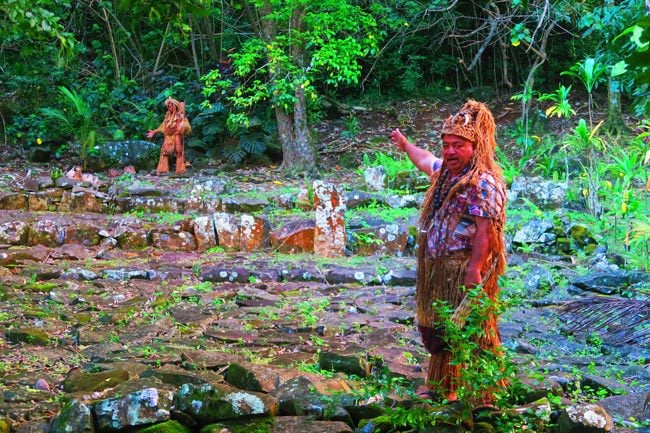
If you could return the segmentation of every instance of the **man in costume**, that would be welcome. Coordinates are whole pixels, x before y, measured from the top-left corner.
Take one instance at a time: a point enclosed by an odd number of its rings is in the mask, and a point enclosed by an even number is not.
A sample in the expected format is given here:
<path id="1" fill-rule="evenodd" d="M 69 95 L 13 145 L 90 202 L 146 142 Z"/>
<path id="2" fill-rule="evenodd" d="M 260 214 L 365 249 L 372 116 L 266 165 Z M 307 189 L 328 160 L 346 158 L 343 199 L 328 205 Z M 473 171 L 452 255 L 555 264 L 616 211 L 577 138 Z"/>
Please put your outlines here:
<path id="1" fill-rule="evenodd" d="M 164 141 L 161 150 L 160 158 L 156 170 L 157 174 L 165 173 L 169 172 L 169 159 L 171 155 L 175 155 L 176 161 L 176 167 L 175 174 L 179 175 L 185 172 L 186 167 L 186 163 L 184 155 L 184 137 L 191 133 L 191 125 L 186 117 L 185 102 L 180 102 L 170 97 L 164 102 L 167 110 L 164 120 L 158 128 L 154 130 L 150 130 L 146 133 L 147 138 L 152 138 L 155 134 L 160 133 L 164 134 Z"/>
<path id="2" fill-rule="evenodd" d="M 417 168 L 430 176 L 431 185 L 426 194 L 422 207 L 419 224 L 417 281 L 416 285 L 417 323 L 426 349 L 431 355 L 428 371 L 427 382 L 431 392 L 440 393 L 450 401 L 456 400 L 462 366 L 449 364 L 453 356 L 445 338 L 444 327 L 435 314 L 433 303 L 441 300 L 458 311 L 468 289 L 481 285 L 483 291 L 492 301 L 496 301 L 498 292 L 497 277 L 504 272 L 506 260 L 504 239 L 506 192 L 500 167 L 494 162 L 496 125 L 491 112 L 485 104 L 470 100 L 459 111 L 445 120 L 442 130 L 442 160 L 430 152 L 411 144 L 397 128 L 391 132 L 391 139 L 396 146 L 407 154 Z M 495 350 L 501 344 L 495 312 L 485 311 L 483 331 L 477 341 L 481 349 Z M 493 403 L 493 390 L 484 391 L 481 404 Z"/>

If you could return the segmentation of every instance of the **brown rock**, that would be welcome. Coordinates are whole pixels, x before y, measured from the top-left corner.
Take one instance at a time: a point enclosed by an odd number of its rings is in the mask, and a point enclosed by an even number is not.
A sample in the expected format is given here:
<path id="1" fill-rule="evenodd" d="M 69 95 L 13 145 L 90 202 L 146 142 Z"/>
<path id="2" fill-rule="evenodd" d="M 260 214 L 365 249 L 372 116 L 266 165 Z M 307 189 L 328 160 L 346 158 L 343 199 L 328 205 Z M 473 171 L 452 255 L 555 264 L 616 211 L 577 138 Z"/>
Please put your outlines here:
<path id="1" fill-rule="evenodd" d="M 61 200 L 63 193 L 61 189 L 55 188 L 29 194 L 28 201 L 28 209 L 31 211 L 51 211 L 56 210 L 57 205 Z"/>
<path id="2" fill-rule="evenodd" d="M 98 245 L 101 239 L 99 233 L 101 228 L 95 225 L 87 223 L 80 222 L 64 228 L 64 243 L 71 243 L 80 244 L 86 246 L 93 246 Z"/>
<path id="3" fill-rule="evenodd" d="M 266 219 L 244 214 L 241 216 L 240 227 L 240 250 L 245 251 L 255 251 L 270 245 L 270 233 L 271 229 L 269 223 Z"/>
<path id="4" fill-rule="evenodd" d="M 191 230 L 196 239 L 198 251 L 202 252 L 217 245 L 217 239 L 214 224 L 214 220 L 209 217 L 204 216 L 193 219 L 192 226 Z"/>
<path id="5" fill-rule="evenodd" d="M 102 197 L 101 193 L 83 188 L 75 187 L 72 191 L 63 193 L 59 207 L 59 212 L 82 213 L 102 213 L 107 207 L 107 205 Z"/>
<path id="6" fill-rule="evenodd" d="M 29 234 L 29 224 L 23 221 L 9 221 L 0 223 L 0 244 L 20 245 L 24 245 L 27 243 Z"/>
<path id="7" fill-rule="evenodd" d="M 182 231 L 177 233 L 175 232 L 168 233 L 162 232 L 154 232 L 152 235 L 152 245 L 158 248 L 174 251 L 189 251 L 196 250 L 197 246 L 197 241 L 193 234 L 189 232 Z"/>
<path id="8" fill-rule="evenodd" d="M 28 241 L 29 245 L 43 245 L 49 247 L 55 247 L 60 245 L 63 243 L 64 235 L 63 228 L 60 222 L 49 219 L 42 219 L 33 224 L 29 232 L 29 239 Z"/>
<path id="9" fill-rule="evenodd" d="M 27 209 L 28 203 L 28 199 L 26 194 L 18 193 L 4 193 L 0 192 L 0 209 L 7 210 L 23 210 Z"/>
<path id="10" fill-rule="evenodd" d="M 216 232 L 218 245 L 229 251 L 237 251 L 240 247 L 240 230 L 238 218 L 233 214 L 222 212 L 218 212 L 213 215 L 215 230 Z"/>
<path id="11" fill-rule="evenodd" d="M 305 252 L 310 253 L 314 251 L 314 239 L 316 227 L 316 220 L 303 220 L 290 222 L 279 229 L 271 233 L 270 243 L 272 247 L 283 253 L 296 253 Z"/>

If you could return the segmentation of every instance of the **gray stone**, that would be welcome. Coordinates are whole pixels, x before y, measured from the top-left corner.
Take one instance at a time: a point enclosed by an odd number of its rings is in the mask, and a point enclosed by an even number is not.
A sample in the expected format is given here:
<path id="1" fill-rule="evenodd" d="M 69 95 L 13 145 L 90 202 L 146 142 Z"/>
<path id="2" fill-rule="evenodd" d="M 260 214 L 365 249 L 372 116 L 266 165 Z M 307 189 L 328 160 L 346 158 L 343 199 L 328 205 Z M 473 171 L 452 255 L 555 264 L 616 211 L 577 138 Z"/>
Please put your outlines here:
<path id="1" fill-rule="evenodd" d="M 113 167 L 121 167 L 131 165 L 138 169 L 143 170 L 151 169 L 154 167 L 160 151 L 160 146 L 155 143 L 143 140 L 127 140 L 125 141 L 114 141 L 102 143 L 97 146 L 98 157 L 108 166 Z"/>
<path id="2" fill-rule="evenodd" d="M 247 418 L 253 416 L 263 416 L 276 415 L 278 404 L 276 399 L 266 394 L 238 390 L 227 385 L 216 384 L 212 385 L 206 384 L 198 386 L 190 384 L 183 384 L 174 398 L 174 404 L 177 410 L 185 413 L 195 419 L 201 424 L 206 424 L 231 419 Z"/>
<path id="3" fill-rule="evenodd" d="M 560 415 L 557 422 L 557 433 L 597 433 L 601 432 L 605 433 L 611 431 L 613 427 L 613 422 L 611 417 L 602 406 L 595 404 L 579 404 L 581 405 L 568 406 Z"/>
<path id="4" fill-rule="evenodd" d="M 239 196 L 230 196 L 222 199 L 221 205 L 221 209 L 223 212 L 234 213 L 238 212 L 245 213 L 252 213 L 263 210 L 269 205 L 268 199 L 261 197 Z"/>
<path id="5" fill-rule="evenodd" d="M 337 267 L 333 267 L 332 269 L 328 270 L 324 277 L 329 284 L 341 284 L 352 283 L 368 285 L 369 284 L 377 284 L 381 282 L 379 277 L 374 270 L 364 269 L 356 269 Z"/>
<path id="6" fill-rule="evenodd" d="M 611 271 L 597 272 L 593 272 L 583 276 L 575 278 L 571 284 L 583 290 L 606 294 L 611 294 L 619 292 L 630 284 L 630 279 L 627 272 L 620 270 L 609 270 Z"/>
<path id="7" fill-rule="evenodd" d="M 314 420 L 313 417 L 303 416 L 305 417 L 280 417 L 276 418 L 272 433 L 352 433 L 353 431 L 350 426 L 341 421 L 324 421 Z"/>
<path id="8" fill-rule="evenodd" d="M 116 431 L 131 427 L 141 426 L 153 423 L 159 423 L 170 419 L 170 410 L 173 397 L 173 392 L 166 390 L 159 390 L 155 388 L 147 388 L 126 395 L 122 397 L 118 397 L 97 402 L 93 406 L 97 424 L 99 431 Z"/>
<path id="9" fill-rule="evenodd" d="M 421 194 L 416 195 L 412 194 L 407 195 L 391 195 L 386 197 L 386 201 L 391 208 L 419 208 L 423 201 L 424 196 Z"/>
<path id="10" fill-rule="evenodd" d="M 538 244 L 547 245 L 552 243 L 556 237 L 552 232 L 554 226 L 551 221 L 534 219 L 525 224 L 516 232 L 512 242 L 520 244 Z"/>
<path id="11" fill-rule="evenodd" d="M 94 433 L 95 431 L 92 414 L 90 408 L 75 398 L 64 405 L 58 415 L 53 418 L 50 427 L 50 433 Z"/>
<path id="12" fill-rule="evenodd" d="M 415 286 L 416 280 L 416 273 L 415 269 L 405 269 L 400 268 L 396 269 L 391 269 L 386 273 L 381 276 L 381 280 L 383 284 L 390 286 Z"/>
<path id="13" fill-rule="evenodd" d="M 620 423 L 631 420 L 644 421 L 650 420 L 650 392 L 634 393 L 622 395 L 611 396 L 601 400 L 597 403 L 601 406 L 610 414 L 615 422 Z"/>
<path id="14" fill-rule="evenodd" d="M 346 193 L 346 201 L 348 209 L 355 209 L 360 207 L 364 207 L 376 205 L 382 205 L 386 204 L 385 200 L 383 195 L 376 193 L 372 193 L 361 191 L 351 191 Z"/>
<path id="15" fill-rule="evenodd" d="M 369 190 L 376 191 L 384 191 L 386 182 L 386 169 L 382 166 L 375 166 L 373 167 L 369 167 L 364 170 L 364 179 L 367 186 Z"/>
<path id="16" fill-rule="evenodd" d="M 525 199 L 529 200 L 537 206 L 546 209 L 556 209 L 560 208 L 565 204 L 568 185 L 562 182 L 547 181 L 540 177 L 527 178 L 525 177 L 516 177 L 513 181 L 511 186 L 508 191 L 508 200 L 512 203 Z"/>
<path id="17" fill-rule="evenodd" d="M 214 266 L 206 267 L 202 268 L 199 277 L 201 281 L 222 282 L 229 282 L 248 283 L 251 275 L 249 270 L 241 268 L 231 268 L 220 265 L 216 265 Z"/>
<path id="18" fill-rule="evenodd" d="M 534 295 L 541 290 L 553 288 L 554 282 L 553 274 L 546 268 L 539 266 L 533 266 L 524 278 L 524 287 L 528 295 Z"/>
<path id="19" fill-rule="evenodd" d="M 6 222 L 0 223 L 0 244 L 20 245 L 24 245 L 28 242 L 29 228 L 29 224 L 23 221 L 8 221 Z"/>
<path id="20" fill-rule="evenodd" d="M 102 278 L 113 280 L 119 280 L 142 279 L 149 280 L 155 275 L 155 271 L 137 270 L 113 269 L 107 269 L 102 272 Z"/>

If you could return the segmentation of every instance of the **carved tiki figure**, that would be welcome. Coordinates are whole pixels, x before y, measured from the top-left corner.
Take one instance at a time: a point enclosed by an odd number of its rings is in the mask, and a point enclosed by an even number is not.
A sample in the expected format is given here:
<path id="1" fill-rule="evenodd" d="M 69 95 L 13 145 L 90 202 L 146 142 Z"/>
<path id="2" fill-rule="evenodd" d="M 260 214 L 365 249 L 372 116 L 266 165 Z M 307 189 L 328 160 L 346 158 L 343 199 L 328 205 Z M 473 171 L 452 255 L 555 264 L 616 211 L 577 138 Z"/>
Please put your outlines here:
<path id="1" fill-rule="evenodd" d="M 191 133 L 191 127 L 186 115 L 185 102 L 180 102 L 170 97 L 164 102 L 167 110 L 164 120 L 158 128 L 147 132 L 147 137 L 152 138 L 155 134 L 160 133 L 164 134 L 164 141 L 161 150 L 160 158 L 156 170 L 157 174 L 165 173 L 169 172 L 169 157 L 174 154 L 176 158 L 176 167 L 175 174 L 179 175 L 185 172 L 186 164 L 184 154 L 184 137 Z"/>

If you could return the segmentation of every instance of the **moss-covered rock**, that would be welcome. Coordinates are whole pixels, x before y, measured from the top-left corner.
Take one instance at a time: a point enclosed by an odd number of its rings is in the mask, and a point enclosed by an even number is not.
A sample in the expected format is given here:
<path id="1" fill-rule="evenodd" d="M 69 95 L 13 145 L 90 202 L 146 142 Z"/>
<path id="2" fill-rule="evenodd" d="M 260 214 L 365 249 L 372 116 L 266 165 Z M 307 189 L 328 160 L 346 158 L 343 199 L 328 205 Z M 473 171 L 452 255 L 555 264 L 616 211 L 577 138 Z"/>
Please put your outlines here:
<path id="1" fill-rule="evenodd" d="M 278 408 L 278 403 L 276 399 L 268 395 L 259 393 L 246 392 L 221 384 L 196 386 L 191 384 L 184 384 L 179 390 L 175 398 L 175 407 L 180 411 L 189 415 L 201 424 L 206 424 L 233 419 L 248 418 L 252 416 L 260 416 L 276 415 Z"/>
<path id="2" fill-rule="evenodd" d="M 172 420 L 156 424 L 140 429 L 136 430 L 137 433 L 190 433 L 190 429 L 176 420 Z"/>
<path id="3" fill-rule="evenodd" d="M 229 366 L 224 379 L 230 384 L 238 388 L 258 392 L 262 392 L 263 390 L 261 385 L 253 373 L 240 364 L 234 363 Z"/>
<path id="4" fill-rule="evenodd" d="M 48 333 L 42 329 L 29 327 L 29 328 L 14 329 L 8 330 L 4 333 L 7 340 L 13 343 L 17 343 L 21 342 L 33 345 L 46 346 L 50 344 L 51 339 Z"/>
<path id="5" fill-rule="evenodd" d="M 59 413 L 52 421 L 50 428 L 50 433 L 95 433 L 93 418 L 89 407 L 77 400 L 71 400 L 64 405 Z"/>
<path id="6" fill-rule="evenodd" d="M 272 418 L 263 418 L 259 419 L 249 419 L 245 420 L 229 421 L 221 423 L 210 424 L 203 427 L 199 433 L 220 433 L 225 430 L 234 433 L 269 433 L 273 432 L 273 428 L 274 422 Z"/>
<path id="7" fill-rule="evenodd" d="M 127 381 L 130 377 L 129 372 L 121 369 L 105 371 L 97 373 L 89 373 L 76 369 L 70 372 L 64 380 L 62 384 L 64 391 L 69 392 L 92 392 L 101 391 L 105 389 L 113 387 L 120 383 Z"/>

